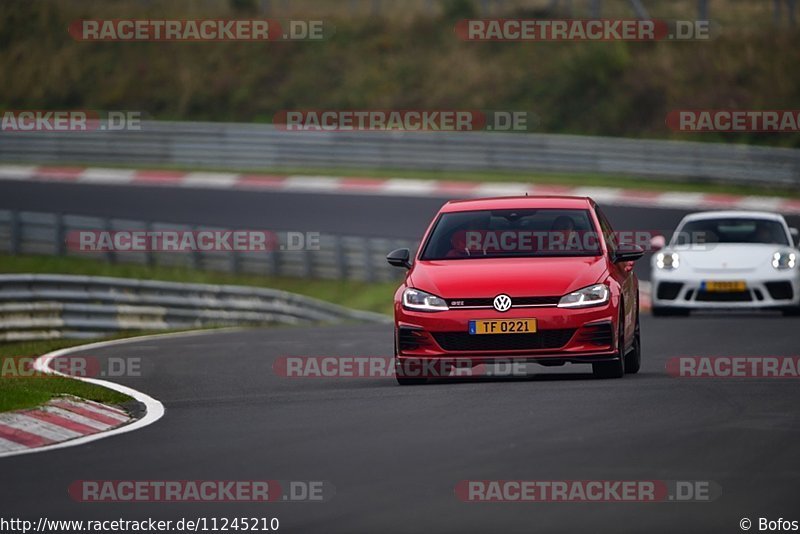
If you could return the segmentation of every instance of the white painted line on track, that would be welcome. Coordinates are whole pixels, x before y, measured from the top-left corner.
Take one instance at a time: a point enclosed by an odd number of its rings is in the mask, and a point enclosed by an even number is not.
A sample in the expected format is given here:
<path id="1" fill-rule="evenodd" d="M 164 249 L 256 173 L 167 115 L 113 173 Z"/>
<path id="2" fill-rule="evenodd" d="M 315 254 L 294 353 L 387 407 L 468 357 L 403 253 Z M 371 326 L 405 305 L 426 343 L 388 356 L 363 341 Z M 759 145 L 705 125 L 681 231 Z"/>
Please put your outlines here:
<path id="1" fill-rule="evenodd" d="M 129 424 L 124 425 L 105 431 L 39 447 L 0 452 L 0 458 L 25 454 L 35 453 L 71 447 L 137 430 L 153 424 L 164 416 L 165 410 L 161 402 L 144 393 L 123 385 L 98 379 L 79 377 L 72 377 L 56 371 L 50 367 L 50 363 L 56 358 L 80 351 L 110 347 L 155 339 L 188 337 L 213 334 L 223 331 L 240 330 L 238 327 L 229 329 L 203 330 L 185 332 L 158 334 L 115 340 L 96 342 L 58 350 L 40 356 L 34 363 L 34 368 L 41 372 L 62 376 L 101 386 L 128 395 L 146 406 L 146 413 L 142 418 L 134 420 Z"/>

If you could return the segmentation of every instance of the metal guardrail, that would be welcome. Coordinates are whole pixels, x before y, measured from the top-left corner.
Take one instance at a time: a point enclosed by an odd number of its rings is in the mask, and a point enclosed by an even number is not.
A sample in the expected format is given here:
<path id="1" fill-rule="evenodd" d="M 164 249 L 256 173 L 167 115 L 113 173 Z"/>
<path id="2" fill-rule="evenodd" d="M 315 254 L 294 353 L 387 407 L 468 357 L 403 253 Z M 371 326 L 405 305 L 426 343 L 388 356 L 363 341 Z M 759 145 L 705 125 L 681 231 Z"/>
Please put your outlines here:
<path id="1" fill-rule="evenodd" d="M 238 286 L 195 284 L 103 277 L 36 274 L 0 275 L 0 342 L 35 339 L 95 337 L 118 331 L 150 330 L 242 325 L 325 323 L 350 321 L 389 322 L 389 317 L 375 313 L 353 310 L 307 297 L 274 289 Z"/>
<path id="2" fill-rule="evenodd" d="M 401 273 L 387 264 L 385 258 L 387 253 L 396 248 L 416 249 L 416 242 L 400 239 L 342 236 L 320 233 L 318 250 L 276 250 L 261 252 L 219 251 L 141 252 L 84 252 L 71 250 L 66 244 L 66 237 L 73 231 L 110 231 L 223 230 L 216 228 L 74 215 L 0 210 L 0 252 L 12 254 L 71 256 L 105 260 L 109 262 L 157 266 L 179 266 L 208 271 L 322 279 L 346 279 L 372 282 L 398 280 Z M 275 231 L 281 243 L 286 243 L 285 233 Z"/>
<path id="3" fill-rule="evenodd" d="M 101 164 L 166 166 L 176 165 L 198 168 L 274 169 L 287 168 L 363 168 L 447 170 L 489 170 L 599 173 L 609 175 L 634 175 L 651 179 L 698 179 L 737 184 L 759 184 L 787 187 L 800 187 L 800 150 L 710 143 L 541 134 L 512 134 L 493 132 L 292 132 L 277 130 L 270 125 L 222 123 L 144 121 L 140 131 L 51 132 L 0 132 L 0 162 Z"/>

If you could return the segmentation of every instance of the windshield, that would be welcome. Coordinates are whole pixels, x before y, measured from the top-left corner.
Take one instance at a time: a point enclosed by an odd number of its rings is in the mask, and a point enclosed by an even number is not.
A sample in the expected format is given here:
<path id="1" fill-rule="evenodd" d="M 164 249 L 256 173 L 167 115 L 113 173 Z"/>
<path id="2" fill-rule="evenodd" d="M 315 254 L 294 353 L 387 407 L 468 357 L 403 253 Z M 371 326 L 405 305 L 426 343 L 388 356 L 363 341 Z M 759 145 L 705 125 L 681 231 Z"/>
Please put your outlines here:
<path id="1" fill-rule="evenodd" d="M 724 219 L 715 219 L 699 220 L 687 222 L 673 238 L 673 245 L 683 245 L 727 243 L 751 243 L 772 244 L 789 246 L 790 244 L 783 225 L 779 221 L 755 218 L 726 218 Z"/>
<path id="2" fill-rule="evenodd" d="M 496 257 L 586 256 L 596 256 L 602 253 L 598 238 L 588 210 L 560 209 L 524 209 L 520 210 L 487 210 L 447 213 L 442 214 L 428 240 L 420 260 L 462 259 Z"/>

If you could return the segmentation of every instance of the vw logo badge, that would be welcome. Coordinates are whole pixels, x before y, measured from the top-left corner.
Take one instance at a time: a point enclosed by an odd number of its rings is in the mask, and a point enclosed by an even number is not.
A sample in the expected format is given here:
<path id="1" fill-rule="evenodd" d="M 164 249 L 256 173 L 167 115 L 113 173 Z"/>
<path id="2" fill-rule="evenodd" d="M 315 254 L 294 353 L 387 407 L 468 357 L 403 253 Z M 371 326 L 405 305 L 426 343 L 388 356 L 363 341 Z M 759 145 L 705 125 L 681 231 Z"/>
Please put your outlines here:
<path id="1" fill-rule="evenodd" d="M 500 294 L 494 298 L 493 307 L 499 312 L 505 312 L 511 308 L 512 303 L 511 299 L 508 295 L 504 294 Z"/>

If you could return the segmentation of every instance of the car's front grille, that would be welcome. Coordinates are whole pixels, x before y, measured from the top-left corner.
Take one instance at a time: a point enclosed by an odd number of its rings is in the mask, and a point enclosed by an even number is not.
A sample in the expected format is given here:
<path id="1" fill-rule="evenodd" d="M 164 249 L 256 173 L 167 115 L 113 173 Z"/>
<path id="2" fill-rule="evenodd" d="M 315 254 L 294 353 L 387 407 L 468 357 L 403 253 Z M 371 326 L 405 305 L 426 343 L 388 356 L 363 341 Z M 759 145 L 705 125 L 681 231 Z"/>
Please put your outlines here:
<path id="1" fill-rule="evenodd" d="M 695 301 L 706 302 L 748 302 L 752 301 L 752 297 L 750 291 L 732 292 L 711 292 L 698 290 Z"/>
<path id="2" fill-rule="evenodd" d="M 766 282 L 765 285 L 772 299 L 779 300 L 785 300 L 792 299 L 794 295 L 792 286 L 790 282 L 783 281 L 779 282 Z"/>
<path id="3" fill-rule="evenodd" d="M 584 343 L 602 346 L 610 346 L 613 342 L 613 331 L 612 324 L 609 322 L 584 326 L 580 331 L 577 337 L 577 341 Z"/>
<path id="4" fill-rule="evenodd" d="M 512 303 L 512 308 L 526 306 L 553 306 L 557 305 L 561 297 L 557 296 L 539 296 L 537 297 L 511 297 Z M 447 299 L 448 306 L 453 309 L 464 308 L 482 307 L 489 308 L 493 307 L 494 296 L 490 298 L 455 298 Z"/>
<path id="5" fill-rule="evenodd" d="M 675 300 L 678 296 L 684 284 L 677 282 L 660 282 L 657 287 L 657 298 L 661 300 Z"/>
<path id="6" fill-rule="evenodd" d="M 437 343 L 446 351 L 480 351 L 484 352 L 514 350 L 553 349 L 563 347 L 574 335 L 576 329 L 551 329 L 529 334 L 499 334 L 471 335 L 466 332 L 436 332 L 432 334 Z"/>

